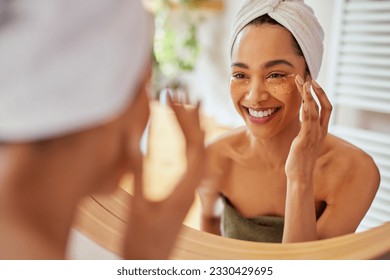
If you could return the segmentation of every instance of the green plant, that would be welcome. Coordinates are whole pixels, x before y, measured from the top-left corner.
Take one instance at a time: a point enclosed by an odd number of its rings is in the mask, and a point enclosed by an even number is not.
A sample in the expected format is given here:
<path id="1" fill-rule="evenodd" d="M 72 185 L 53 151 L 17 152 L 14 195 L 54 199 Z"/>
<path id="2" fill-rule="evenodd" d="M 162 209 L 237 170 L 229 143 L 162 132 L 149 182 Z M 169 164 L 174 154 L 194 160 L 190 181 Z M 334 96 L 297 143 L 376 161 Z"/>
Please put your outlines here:
<path id="1" fill-rule="evenodd" d="M 159 68 L 163 75 L 169 78 L 176 77 L 174 76 L 183 71 L 193 71 L 200 51 L 199 44 L 197 37 L 197 29 L 200 19 L 192 15 L 192 11 L 191 7 L 198 1 L 194 0 L 180 0 L 175 2 L 167 0 L 160 0 L 159 5 L 156 5 L 156 23 L 154 47 L 154 54 Z"/>

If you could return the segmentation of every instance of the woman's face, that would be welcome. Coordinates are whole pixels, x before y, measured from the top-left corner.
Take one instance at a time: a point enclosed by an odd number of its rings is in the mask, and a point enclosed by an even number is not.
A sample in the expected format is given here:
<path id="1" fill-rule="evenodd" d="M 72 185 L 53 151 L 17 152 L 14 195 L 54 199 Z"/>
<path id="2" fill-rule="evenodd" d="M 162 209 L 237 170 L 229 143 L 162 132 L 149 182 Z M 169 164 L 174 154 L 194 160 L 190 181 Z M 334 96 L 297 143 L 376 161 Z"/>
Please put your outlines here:
<path id="1" fill-rule="evenodd" d="M 250 25 L 244 28 L 238 35 L 232 50 L 232 56 L 230 88 L 231 95 L 235 108 L 244 120 L 250 132 L 255 136 L 261 138 L 270 138 L 287 128 L 295 121 L 296 124 L 299 119 L 299 111 L 302 100 L 295 83 L 295 76 L 300 75 L 303 79 L 305 75 L 305 61 L 303 57 L 296 54 L 291 33 L 286 29 L 277 25 L 263 24 L 261 25 Z"/>

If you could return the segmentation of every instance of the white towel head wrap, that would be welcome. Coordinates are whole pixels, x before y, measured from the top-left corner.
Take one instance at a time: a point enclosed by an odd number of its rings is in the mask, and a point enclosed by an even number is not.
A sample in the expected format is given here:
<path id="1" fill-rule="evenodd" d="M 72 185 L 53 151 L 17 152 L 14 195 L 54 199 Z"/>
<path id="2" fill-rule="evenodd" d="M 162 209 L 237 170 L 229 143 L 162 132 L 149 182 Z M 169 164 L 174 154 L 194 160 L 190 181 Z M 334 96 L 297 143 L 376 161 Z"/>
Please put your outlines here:
<path id="1" fill-rule="evenodd" d="M 312 8 L 305 4 L 303 0 L 246 0 L 241 7 L 235 19 L 233 26 L 231 44 L 231 53 L 237 36 L 244 27 L 253 20 L 263 15 L 267 14 L 276 21 L 292 33 L 299 45 L 302 51 L 309 69 L 312 78 L 317 79 L 322 61 L 323 53 L 323 43 L 324 33 L 322 28 L 313 12 Z"/>
<path id="2" fill-rule="evenodd" d="M 119 115 L 128 105 L 134 97 L 146 68 L 151 52 L 153 23 L 152 18 L 144 9 L 140 0 L 41 0 L 37 1 L 23 0 L 0 0 L 0 141 L 32 141 L 56 137 L 94 127 Z"/>

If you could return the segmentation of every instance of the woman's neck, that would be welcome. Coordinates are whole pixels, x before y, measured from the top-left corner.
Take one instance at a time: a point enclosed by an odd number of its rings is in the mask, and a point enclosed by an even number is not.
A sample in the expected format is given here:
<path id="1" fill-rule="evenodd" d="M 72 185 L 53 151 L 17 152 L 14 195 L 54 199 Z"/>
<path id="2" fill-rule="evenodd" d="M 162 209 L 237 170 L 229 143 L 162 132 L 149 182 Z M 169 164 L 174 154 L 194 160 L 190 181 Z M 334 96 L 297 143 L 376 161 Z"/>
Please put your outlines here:
<path id="1" fill-rule="evenodd" d="M 264 161 L 268 163 L 271 168 L 275 168 L 284 167 L 285 162 L 288 156 L 292 142 L 297 136 L 300 130 L 301 126 L 299 117 L 291 122 L 288 126 L 277 134 L 269 138 L 260 138 L 256 137 L 248 131 L 248 135 L 250 143 L 250 148 L 251 152 L 256 158 L 260 158 Z"/>

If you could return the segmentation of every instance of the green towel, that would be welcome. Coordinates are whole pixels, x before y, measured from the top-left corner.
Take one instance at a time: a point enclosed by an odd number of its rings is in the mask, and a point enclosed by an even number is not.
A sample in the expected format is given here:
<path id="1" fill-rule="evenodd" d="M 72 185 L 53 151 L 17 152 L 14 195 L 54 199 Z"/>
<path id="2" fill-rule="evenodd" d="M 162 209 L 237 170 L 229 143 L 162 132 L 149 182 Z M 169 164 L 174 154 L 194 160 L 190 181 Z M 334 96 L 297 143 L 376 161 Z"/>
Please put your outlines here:
<path id="1" fill-rule="evenodd" d="M 246 218 L 242 216 L 238 212 L 225 197 L 223 199 L 225 205 L 222 220 L 221 228 L 223 236 L 236 239 L 251 241 L 275 243 L 281 243 L 283 234 L 284 222 L 284 217 L 267 216 L 263 216 L 251 218 Z"/>

